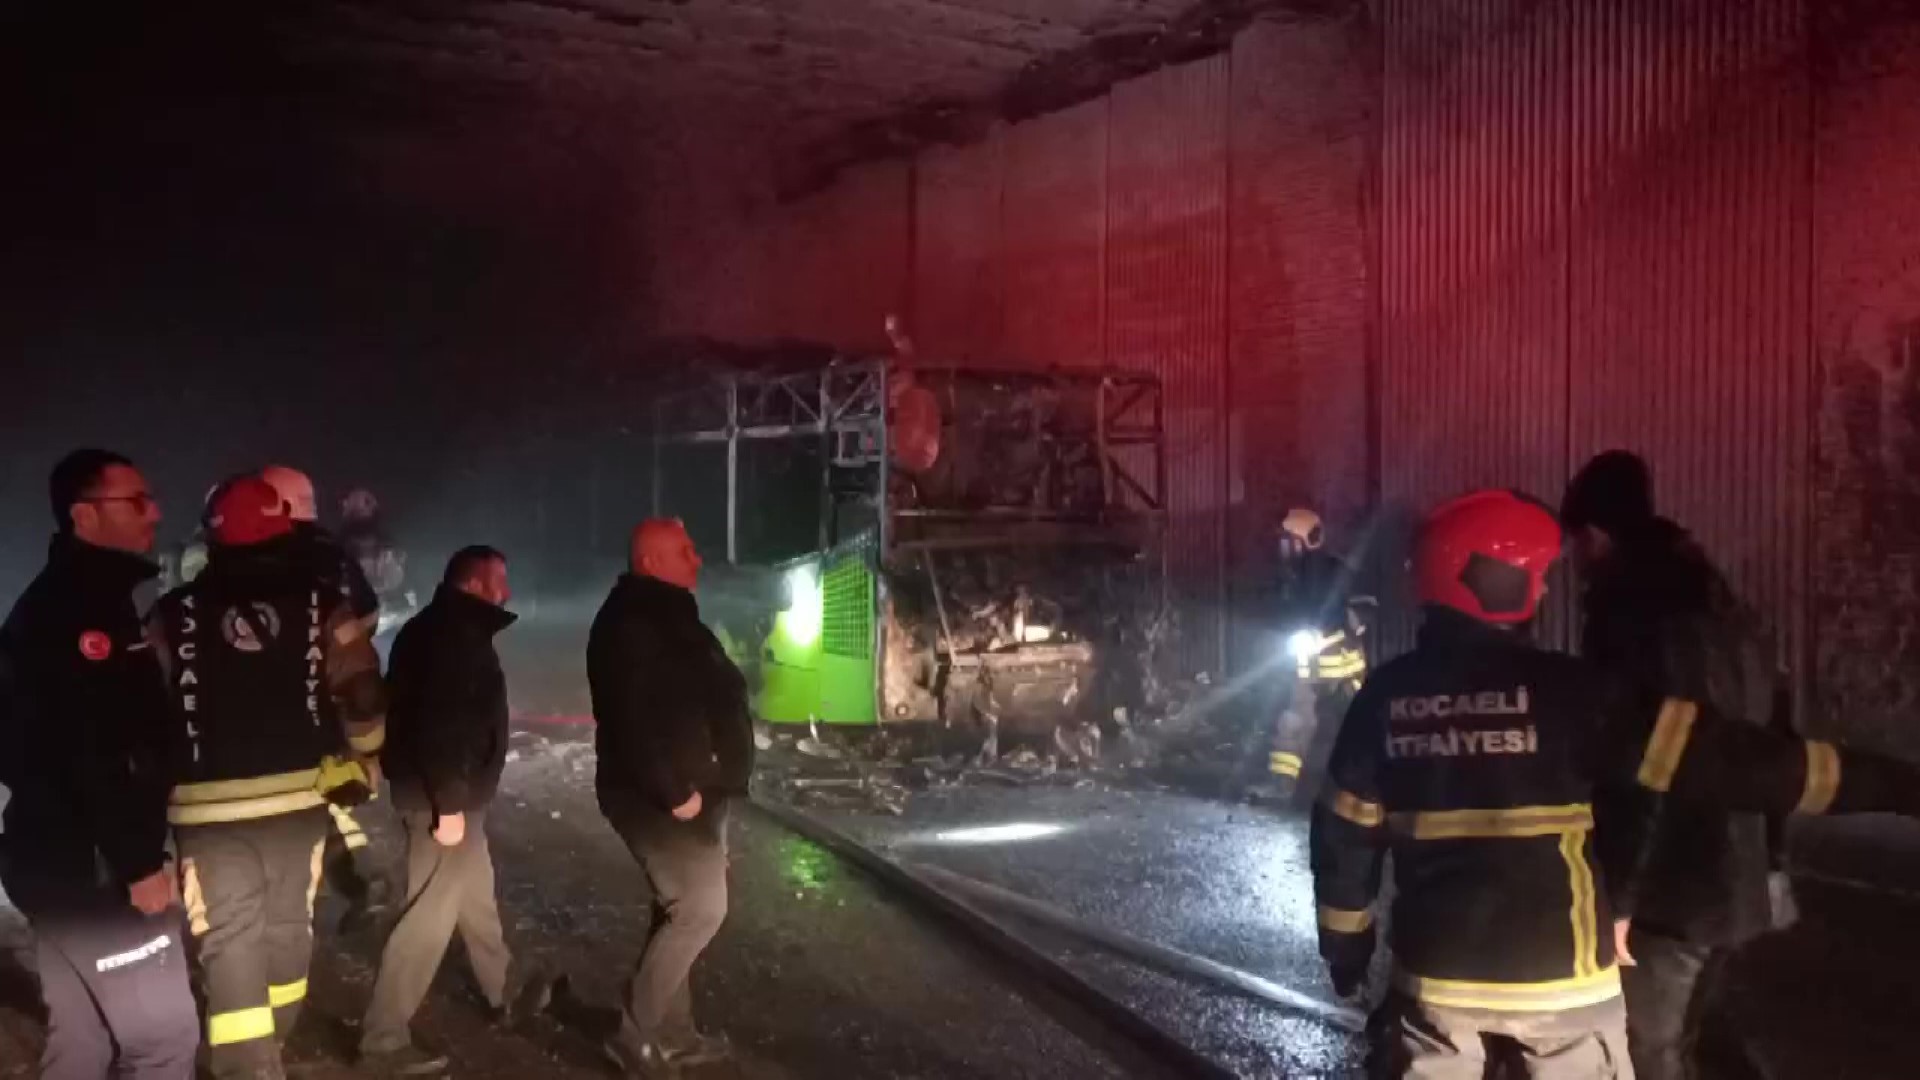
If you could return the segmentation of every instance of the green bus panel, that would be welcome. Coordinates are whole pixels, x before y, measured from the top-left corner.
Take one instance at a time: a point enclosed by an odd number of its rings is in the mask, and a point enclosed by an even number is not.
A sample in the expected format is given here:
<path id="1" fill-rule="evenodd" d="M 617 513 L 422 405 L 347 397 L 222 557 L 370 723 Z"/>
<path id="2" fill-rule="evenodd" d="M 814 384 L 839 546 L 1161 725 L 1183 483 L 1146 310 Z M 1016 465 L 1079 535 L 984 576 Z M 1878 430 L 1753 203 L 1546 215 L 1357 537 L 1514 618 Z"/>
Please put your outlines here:
<path id="1" fill-rule="evenodd" d="M 860 554 L 837 558 L 821 575 L 818 563 L 798 565 L 788 572 L 812 576 L 811 587 L 795 589 L 793 607 L 776 615 L 767 642 L 769 655 L 762 664 L 762 687 L 756 705 L 757 713 L 770 723 L 803 724 L 815 720 L 831 724 L 865 725 L 875 723 L 876 672 L 873 651 L 874 571 Z"/>
<path id="2" fill-rule="evenodd" d="M 821 721 L 825 723 L 870 725 L 876 722 L 876 705 L 875 668 L 871 657 L 852 658 L 827 655 L 822 658 L 818 679 Z"/>

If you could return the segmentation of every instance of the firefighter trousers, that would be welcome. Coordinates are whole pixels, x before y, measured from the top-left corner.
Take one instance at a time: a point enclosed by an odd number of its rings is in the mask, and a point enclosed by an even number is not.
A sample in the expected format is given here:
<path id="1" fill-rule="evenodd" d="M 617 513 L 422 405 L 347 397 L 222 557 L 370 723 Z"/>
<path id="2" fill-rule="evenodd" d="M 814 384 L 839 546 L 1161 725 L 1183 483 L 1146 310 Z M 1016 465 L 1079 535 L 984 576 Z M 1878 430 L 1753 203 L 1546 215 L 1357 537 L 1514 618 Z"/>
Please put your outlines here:
<path id="1" fill-rule="evenodd" d="M 42 997 L 47 1013 L 47 1036 L 38 1074 L 46 1080 L 104 1080 L 109 1076 L 138 1080 L 192 1080 L 199 1039 L 191 994 L 181 913 L 177 907 L 150 917 L 135 910 L 120 896 L 44 908 L 30 901 L 31 886 L 10 882 L 28 912 Z"/>
<path id="2" fill-rule="evenodd" d="M 1627 1053 L 1625 1007 L 1620 998 L 1585 1008 L 1549 1013 L 1507 1013 L 1432 1006 L 1393 992 L 1374 1013 L 1368 1024 L 1368 1075 L 1371 1080 L 1480 1080 L 1489 1073 L 1490 1058 L 1495 1066 L 1492 1076 L 1537 1080 L 1633 1080 L 1635 1074 Z"/>
<path id="3" fill-rule="evenodd" d="M 1283 705 L 1277 714 L 1268 771 L 1289 785 L 1295 806 L 1309 807 L 1318 796 L 1346 708 L 1351 702 L 1355 687 L 1351 680 L 1328 680 L 1300 678 L 1292 682 Z"/>
<path id="4" fill-rule="evenodd" d="M 369 838 L 353 814 L 344 807 L 329 804 L 328 808 L 332 821 L 326 839 L 326 850 L 323 862 L 323 880 L 354 908 L 365 907 L 374 897 L 374 877 L 366 864 L 369 860 Z"/>
<path id="5" fill-rule="evenodd" d="M 313 901 L 319 885 L 329 817 L 321 808 L 253 820 L 179 827 L 177 831 L 190 929 L 196 944 L 206 1008 L 210 1068 L 216 1080 L 249 1080 L 280 1075 L 279 1045 L 291 1032 L 306 994 L 313 939 Z"/>
<path id="6" fill-rule="evenodd" d="M 1276 716 L 1275 730 L 1268 771 L 1299 785 L 1307 768 L 1311 746 L 1318 727 L 1318 688 L 1310 679 L 1296 679 L 1288 689 Z"/>

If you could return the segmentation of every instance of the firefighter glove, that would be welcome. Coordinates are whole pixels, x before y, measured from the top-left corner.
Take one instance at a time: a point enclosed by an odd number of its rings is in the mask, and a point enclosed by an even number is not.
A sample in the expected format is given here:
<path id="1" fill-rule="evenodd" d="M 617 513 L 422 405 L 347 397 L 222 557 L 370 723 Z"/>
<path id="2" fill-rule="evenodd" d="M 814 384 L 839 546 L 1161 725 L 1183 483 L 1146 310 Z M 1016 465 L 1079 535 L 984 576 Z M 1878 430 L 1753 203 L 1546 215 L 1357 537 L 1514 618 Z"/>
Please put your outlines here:
<path id="1" fill-rule="evenodd" d="M 316 787 L 321 795 L 335 805 L 350 807 L 367 803 L 373 796 L 373 781 L 367 769 L 360 761 L 336 756 L 330 756 L 322 760 Z"/>
<path id="2" fill-rule="evenodd" d="M 1335 993 L 1339 998 L 1347 1000 L 1357 999 L 1365 990 L 1367 978 L 1367 968 L 1365 964 L 1340 963 L 1330 966 L 1330 978 Z"/>

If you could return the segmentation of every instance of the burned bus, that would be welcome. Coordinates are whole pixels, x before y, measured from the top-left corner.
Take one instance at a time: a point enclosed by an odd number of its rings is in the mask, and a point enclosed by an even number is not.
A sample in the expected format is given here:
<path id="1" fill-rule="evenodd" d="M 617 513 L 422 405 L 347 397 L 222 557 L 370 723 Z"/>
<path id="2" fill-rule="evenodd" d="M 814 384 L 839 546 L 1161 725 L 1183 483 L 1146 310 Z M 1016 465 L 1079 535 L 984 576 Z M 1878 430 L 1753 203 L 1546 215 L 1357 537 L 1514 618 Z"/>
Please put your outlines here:
<path id="1" fill-rule="evenodd" d="M 927 725 L 1069 740 L 1140 702 L 1166 613 L 1164 407 L 1160 385 L 1152 375 L 1118 370 L 1020 370 L 925 366 L 891 358 L 769 356 L 759 365 L 742 364 L 735 360 L 656 398 L 653 496 L 656 513 L 685 517 L 711 554 L 702 610 L 755 683 L 757 714 L 770 724 Z"/>

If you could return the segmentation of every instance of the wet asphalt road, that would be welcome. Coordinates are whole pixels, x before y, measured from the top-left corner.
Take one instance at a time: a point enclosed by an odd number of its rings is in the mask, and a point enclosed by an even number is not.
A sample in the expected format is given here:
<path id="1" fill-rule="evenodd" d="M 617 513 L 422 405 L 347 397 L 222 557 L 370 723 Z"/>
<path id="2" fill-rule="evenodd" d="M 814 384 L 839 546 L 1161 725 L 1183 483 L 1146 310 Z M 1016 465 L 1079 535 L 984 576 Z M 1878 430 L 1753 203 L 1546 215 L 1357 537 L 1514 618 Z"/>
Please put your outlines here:
<path id="1" fill-rule="evenodd" d="M 1059 1002 L 1031 997 L 971 944 L 896 906 L 865 878 L 817 847 L 750 813 L 735 818 L 731 917 L 695 975 L 696 1012 L 733 1041 L 741 1057 L 735 1065 L 702 1069 L 689 1080 L 818 1078 L 1106 1078 L 1141 1074 L 1103 1050 L 1098 1030 L 1085 1039 L 1055 1016 L 1075 1019 Z M 591 750 L 584 745 L 540 748 L 510 765 L 503 796 L 489 823 L 509 941 L 518 953 L 570 978 L 562 1008 L 513 1037 L 490 1028 L 461 962 L 449 961 L 414 1028 L 423 1041 L 451 1053 L 454 1077 L 494 1080 L 607 1077 L 596 1047 L 645 934 L 647 889 L 639 869 L 593 805 Z M 320 935 L 310 1002 L 294 1045 L 312 1080 L 342 1080 L 362 1074 L 351 1065 L 358 1017 L 370 992 L 378 960 L 374 933 L 343 936 L 333 929 L 341 908 L 328 897 L 319 907 Z M 28 1076 L 40 1037 L 18 986 L 0 994 L 0 1077 Z M 397 859 L 390 813 L 376 806 L 361 815 L 377 847 Z M 17 914 L 0 907 L 0 946 L 24 940 Z"/>
<path id="2" fill-rule="evenodd" d="M 701 1072 L 711 1078 L 1024 1077 L 1068 1078 L 1143 1075 L 1112 1055 L 1112 1039 L 1022 983 L 966 941 L 904 909 L 857 870 L 759 816 L 746 814 L 736 822 L 733 915 L 695 978 L 700 1012 L 742 1050 L 738 1064 Z M 1140 789 L 958 787 L 916 793 L 902 816 L 846 811 L 813 811 L 904 863 L 936 865 L 1044 900 L 1085 919 L 1241 968 L 1308 994 L 1327 995 L 1316 958 L 1303 822 L 1295 815 Z M 454 1076 L 485 1079 L 607 1077 L 595 1043 L 644 931 L 646 884 L 593 805 L 589 748 L 515 737 L 520 750 L 491 826 L 510 936 L 523 953 L 570 977 L 574 990 L 562 1010 L 513 1036 L 487 1026 L 458 960 L 448 962 L 416 1029 L 454 1054 Z M 1728 1009 L 1769 1078 L 1889 1080 L 1920 1075 L 1911 1043 L 1920 1017 L 1920 905 L 1890 893 L 1805 881 L 1801 926 L 1758 943 L 1738 960 Z M 1320 1021 L 1189 978 L 1161 974 L 1094 947 L 1028 928 L 1050 954 L 1241 1076 L 1348 1076 L 1358 1052 L 1353 1037 Z M 377 958 L 374 935 L 332 932 L 338 906 L 325 900 L 310 1014 L 295 1044 L 316 1080 L 356 1077 L 349 1051 Z M 1915 836 L 1910 827 L 1871 822 L 1852 830 L 1813 830 L 1802 838 L 1800 864 L 1833 876 L 1876 880 L 1890 867 L 1920 865 L 1888 856 L 1886 845 Z M 0 969 L 0 1077 L 28 1075 L 38 1031 Z M 378 841 L 389 840 L 390 821 L 379 808 L 365 816 Z M 18 921 L 0 909 L 0 945 L 18 941 Z M 1017 839 L 967 830 L 1018 826 Z"/>
<path id="3" fill-rule="evenodd" d="M 737 813 L 733 827 L 732 898 L 729 921 L 696 974 L 697 1011 L 726 1033 L 749 1057 L 739 1075 L 775 1077 L 1099 1077 L 1126 1075 L 1100 1051 L 1014 992 L 1004 976 L 970 947 L 892 904 L 872 883 L 816 846 L 750 813 Z M 502 899 L 520 933 L 550 968 L 568 972 L 589 1001 L 614 1002 L 643 938 L 646 888 L 640 871 L 593 806 L 590 750 L 571 746 L 513 766 L 504 834 L 494 849 L 502 871 Z"/>
<path id="4" fill-rule="evenodd" d="M 1022 788 L 961 786 L 918 793 L 901 816 L 846 810 L 813 811 L 905 863 L 931 864 L 1041 899 L 1092 922 L 1214 959 L 1322 998 L 1328 995 L 1317 958 L 1304 816 L 1157 791 L 1037 786 Z M 1920 1023 L 1920 826 L 1901 820 L 1860 818 L 1812 823 L 1796 831 L 1793 860 L 1802 917 L 1797 926 L 1753 944 L 1734 961 L 1725 1013 L 1760 1074 L 1773 1080 L 1907 1080 L 1920 1074 L 1913 1036 Z M 1059 939 L 1050 951 L 1244 1077 L 1349 1076 L 1360 1054 L 1355 1038 L 1315 1021 L 1185 977 L 1171 977 Z M 1030 837 L 985 840 L 979 830 L 1013 826 Z"/>
<path id="5" fill-rule="evenodd" d="M 1320 966 L 1304 822 L 1294 816 L 1162 792 L 1062 787 L 959 787 L 916 794 L 903 816 L 815 811 L 849 833 L 903 863 L 934 865 L 1047 902 L 1092 923 L 1233 966 L 1332 1003 Z M 1358 1055 L 1357 1039 L 1317 1019 L 1186 977 L 1176 977 L 1043 933 L 1050 952 L 1234 1072 L 1247 1077 L 1332 1077 L 1349 1075 Z"/>

